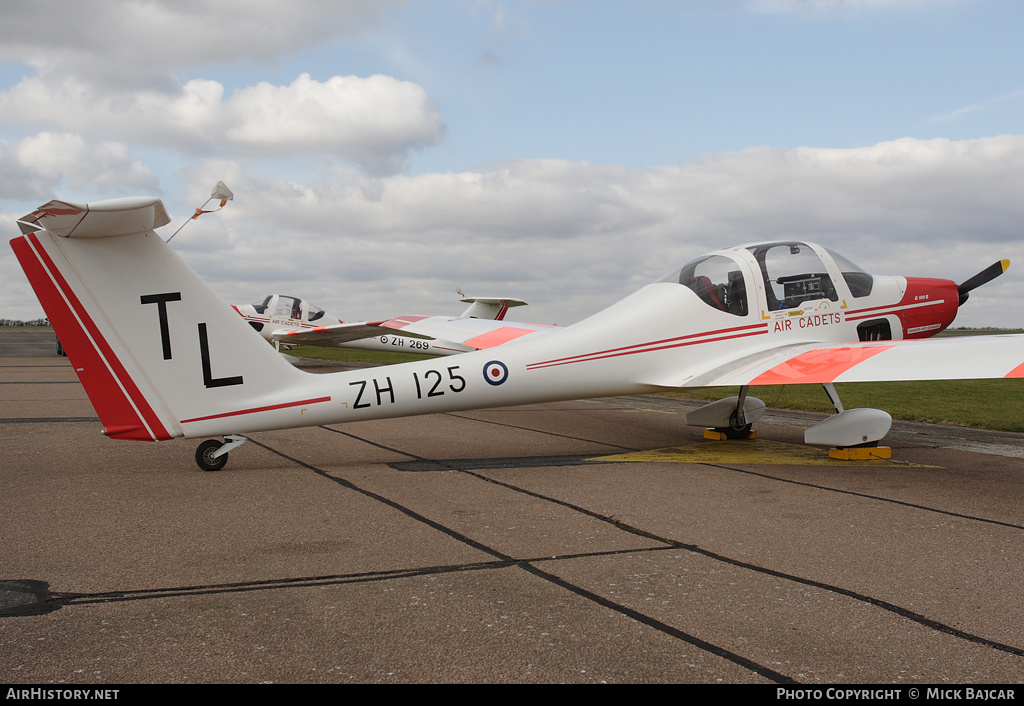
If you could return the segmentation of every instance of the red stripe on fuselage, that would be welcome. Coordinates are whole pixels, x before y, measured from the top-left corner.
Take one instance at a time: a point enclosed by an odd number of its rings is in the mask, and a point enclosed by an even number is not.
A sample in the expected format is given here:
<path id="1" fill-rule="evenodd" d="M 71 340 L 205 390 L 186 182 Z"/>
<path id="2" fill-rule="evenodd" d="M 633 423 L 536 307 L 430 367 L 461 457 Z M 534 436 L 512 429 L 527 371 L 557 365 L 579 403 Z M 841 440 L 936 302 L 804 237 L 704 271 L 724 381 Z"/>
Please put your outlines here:
<path id="1" fill-rule="evenodd" d="M 536 369 L 622 356 L 721 341 L 769 333 L 766 323 L 698 333 L 683 336 L 599 351 L 585 354 L 535 363 L 527 365 L 527 369 Z"/>
<path id="2" fill-rule="evenodd" d="M 153 441 L 172 438 L 101 334 L 98 328 L 35 234 L 12 239 L 11 245 L 68 356 L 101 421 L 111 438 Z"/>
<path id="3" fill-rule="evenodd" d="M 328 402 L 332 399 L 328 396 L 314 399 L 304 400 L 261 407 L 222 413 L 213 415 L 183 420 L 180 422 L 183 424 L 231 417 L 254 413 L 284 409 L 305 405 Z"/>

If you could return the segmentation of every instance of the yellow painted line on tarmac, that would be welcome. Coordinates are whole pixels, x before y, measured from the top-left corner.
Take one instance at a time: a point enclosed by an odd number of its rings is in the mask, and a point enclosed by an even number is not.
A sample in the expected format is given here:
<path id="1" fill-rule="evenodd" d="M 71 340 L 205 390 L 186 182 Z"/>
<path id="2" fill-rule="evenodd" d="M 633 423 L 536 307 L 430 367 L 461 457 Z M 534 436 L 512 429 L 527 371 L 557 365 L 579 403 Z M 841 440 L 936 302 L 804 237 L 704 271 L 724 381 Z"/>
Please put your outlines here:
<path id="1" fill-rule="evenodd" d="M 889 465 L 912 467 L 924 467 L 918 464 L 883 459 L 857 460 L 841 460 L 830 458 L 828 450 L 800 444 L 793 444 L 757 439 L 758 440 L 704 441 L 682 446 L 596 457 L 588 460 L 597 461 L 631 463 L 714 463 L 776 465 L 870 466 Z"/>

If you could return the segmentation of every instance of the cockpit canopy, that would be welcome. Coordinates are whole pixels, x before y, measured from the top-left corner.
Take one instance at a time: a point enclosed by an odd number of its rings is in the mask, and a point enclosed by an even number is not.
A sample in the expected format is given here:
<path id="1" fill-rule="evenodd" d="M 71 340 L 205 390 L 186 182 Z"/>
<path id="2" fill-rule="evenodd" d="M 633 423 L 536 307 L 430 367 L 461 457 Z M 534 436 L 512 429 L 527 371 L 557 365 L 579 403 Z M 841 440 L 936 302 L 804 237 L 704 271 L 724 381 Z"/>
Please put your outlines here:
<path id="1" fill-rule="evenodd" d="M 267 295 L 258 298 L 250 304 L 258 314 L 277 319 L 292 319 L 313 322 L 324 316 L 325 312 L 318 307 L 295 297 L 284 295 Z"/>
<path id="2" fill-rule="evenodd" d="M 791 309 L 813 300 L 839 300 L 829 265 L 841 274 L 853 297 L 864 297 L 871 293 L 873 277 L 844 257 L 826 248 L 814 247 L 806 243 L 789 241 L 754 244 L 733 250 L 706 255 L 694 260 L 659 280 L 663 282 L 676 282 L 689 288 L 706 304 L 721 311 L 742 317 L 759 304 L 749 299 L 757 289 L 749 287 L 748 277 L 755 277 L 764 287 L 767 311 Z"/>
<path id="3" fill-rule="evenodd" d="M 833 258 L 850 290 L 853 297 L 858 298 L 865 297 L 871 294 L 874 281 L 873 276 L 840 254 L 826 247 L 826 252 Z"/>
<path id="4" fill-rule="evenodd" d="M 742 271 L 734 260 L 724 255 L 708 255 L 692 261 L 683 267 L 676 276 L 669 276 L 694 291 L 702 301 L 715 308 L 738 316 L 745 316 L 748 312 L 746 284 Z"/>

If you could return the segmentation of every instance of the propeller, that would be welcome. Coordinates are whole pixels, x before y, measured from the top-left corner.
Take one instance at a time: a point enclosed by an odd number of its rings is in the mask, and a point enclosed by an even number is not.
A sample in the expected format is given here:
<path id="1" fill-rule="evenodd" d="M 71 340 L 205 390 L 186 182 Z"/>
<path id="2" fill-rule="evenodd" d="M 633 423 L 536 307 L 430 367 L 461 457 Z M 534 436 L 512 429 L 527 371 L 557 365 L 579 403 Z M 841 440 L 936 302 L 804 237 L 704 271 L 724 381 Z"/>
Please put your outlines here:
<path id="1" fill-rule="evenodd" d="M 969 292 L 978 287 L 990 281 L 1005 272 L 1009 265 L 1009 259 L 1004 259 L 995 263 L 962 283 L 958 285 L 959 301 L 959 305 L 963 305 L 969 296 Z"/>

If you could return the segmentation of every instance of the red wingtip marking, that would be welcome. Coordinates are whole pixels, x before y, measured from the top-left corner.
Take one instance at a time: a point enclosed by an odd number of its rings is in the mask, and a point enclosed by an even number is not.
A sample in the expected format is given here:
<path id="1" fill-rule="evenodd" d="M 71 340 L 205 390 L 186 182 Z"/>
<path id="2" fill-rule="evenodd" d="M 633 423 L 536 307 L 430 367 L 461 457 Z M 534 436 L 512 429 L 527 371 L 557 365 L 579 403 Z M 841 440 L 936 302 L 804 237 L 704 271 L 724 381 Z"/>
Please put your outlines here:
<path id="1" fill-rule="evenodd" d="M 401 316 L 379 323 L 379 325 L 387 328 L 400 329 L 412 323 L 428 318 L 427 316 L 411 315 L 406 316 Z"/>
<path id="2" fill-rule="evenodd" d="M 786 384 L 797 383 L 829 383 L 834 381 L 838 376 L 862 362 L 894 346 L 876 346 L 865 348 L 835 348 L 807 351 L 763 373 L 748 384 L 755 385 Z"/>
<path id="3" fill-rule="evenodd" d="M 505 326 L 500 328 L 475 337 L 464 342 L 464 345 L 473 347 L 477 349 L 485 349 L 501 345 L 515 339 L 536 332 L 529 329 L 525 329 L 508 326 Z"/>
<path id="4" fill-rule="evenodd" d="M 85 211 L 58 201 L 52 201 L 39 208 L 32 216 L 65 216 L 76 215 Z M 62 206 L 56 206 L 59 202 Z"/>
<path id="5" fill-rule="evenodd" d="M 1021 364 L 1009 372 L 1005 377 L 1008 378 L 1024 378 L 1024 363 Z"/>

